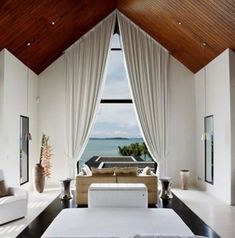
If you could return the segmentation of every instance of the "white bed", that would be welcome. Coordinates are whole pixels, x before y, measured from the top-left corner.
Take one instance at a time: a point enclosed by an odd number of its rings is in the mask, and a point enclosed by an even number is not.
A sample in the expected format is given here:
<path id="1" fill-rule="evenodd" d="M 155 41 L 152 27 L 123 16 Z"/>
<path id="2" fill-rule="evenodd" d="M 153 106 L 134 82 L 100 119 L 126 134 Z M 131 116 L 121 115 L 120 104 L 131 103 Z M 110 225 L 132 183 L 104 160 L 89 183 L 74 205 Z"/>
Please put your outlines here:
<path id="1" fill-rule="evenodd" d="M 110 237 L 129 238 L 133 237 L 160 238 L 194 238 L 195 236 L 187 226 L 175 212 L 171 209 L 163 209 L 129 208 L 72 208 L 62 210 L 46 230 L 42 237 L 45 238 L 72 237 L 83 238 L 81 237 L 92 238 Z"/>

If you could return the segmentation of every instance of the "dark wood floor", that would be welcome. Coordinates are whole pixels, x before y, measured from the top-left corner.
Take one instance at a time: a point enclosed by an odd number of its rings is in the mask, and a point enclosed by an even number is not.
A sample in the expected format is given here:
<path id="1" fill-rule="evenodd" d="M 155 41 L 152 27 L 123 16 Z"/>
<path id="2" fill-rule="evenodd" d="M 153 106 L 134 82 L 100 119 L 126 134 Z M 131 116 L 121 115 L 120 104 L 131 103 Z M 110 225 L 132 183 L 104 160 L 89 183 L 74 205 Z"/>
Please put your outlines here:
<path id="1" fill-rule="evenodd" d="M 27 226 L 21 234 L 16 237 L 21 238 L 37 238 L 41 236 L 59 212 L 63 209 L 70 208 L 74 208 L 78 206 L 75 203 L 75 199 L 65 201 L 61 201 L 58 196 L 28 227 Z M 163 201 L 160 199 L 158 206 L 164 208 L 171 208 L 175 210 L 175 211 L 189 227 L 195 235 L 199 235 L 204 236 L 211 238 L 219 238 L 221 237 L 217 234 L 207 225 L 194 213 L 176 196 L 174 195 L 173 199 Z M 77 209 L 82 209 L 81 207 Z"/>

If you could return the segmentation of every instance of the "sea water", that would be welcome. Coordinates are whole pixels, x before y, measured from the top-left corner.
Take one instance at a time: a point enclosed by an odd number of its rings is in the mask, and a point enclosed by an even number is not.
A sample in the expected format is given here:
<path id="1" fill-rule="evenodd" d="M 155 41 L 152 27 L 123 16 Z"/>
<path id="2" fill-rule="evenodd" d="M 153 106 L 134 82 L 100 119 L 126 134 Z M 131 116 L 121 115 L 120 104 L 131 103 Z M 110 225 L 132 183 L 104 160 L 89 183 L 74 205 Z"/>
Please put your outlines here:
<path id="1" fill-rule="evenodd" d="M 81 165 L 82 165 L 87 161 L 94 156 L 120 156 L 118 146 L 122 147 L 126 145 L 126 146 L 134 143 L 138 143 L 140 144 L 144 142 L 142 138 L 107 138 L 103 139 L 99 138 L 91 138 L 88 143 L 79 163 L 81 167 Z M 147 157 L 147 161 L 151 158 Z M 145 158 L 142 155 L 143 159 Z"/>

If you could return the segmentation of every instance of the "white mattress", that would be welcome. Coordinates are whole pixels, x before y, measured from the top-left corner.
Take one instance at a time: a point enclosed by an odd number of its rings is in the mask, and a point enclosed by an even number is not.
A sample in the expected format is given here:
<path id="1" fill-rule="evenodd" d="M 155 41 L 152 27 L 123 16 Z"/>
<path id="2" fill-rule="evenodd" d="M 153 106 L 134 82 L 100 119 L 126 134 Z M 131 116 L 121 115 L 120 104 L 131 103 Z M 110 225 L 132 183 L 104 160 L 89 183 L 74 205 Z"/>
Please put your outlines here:
<path id="1" fill-rule="evenodd" d="M 187 226 L 175 212 L 171 209 L 157 209 L 135 208 L 72 208 L 70 209 L 65 209 L 60 212 L 44 233 L 42 237 L 45 238 L 72 237 L 83 238 L 112 237 L 128 238 L 134 237 L 139 238 L 143 237 L 148 238 L 194 238 L 195 236 Z"/>

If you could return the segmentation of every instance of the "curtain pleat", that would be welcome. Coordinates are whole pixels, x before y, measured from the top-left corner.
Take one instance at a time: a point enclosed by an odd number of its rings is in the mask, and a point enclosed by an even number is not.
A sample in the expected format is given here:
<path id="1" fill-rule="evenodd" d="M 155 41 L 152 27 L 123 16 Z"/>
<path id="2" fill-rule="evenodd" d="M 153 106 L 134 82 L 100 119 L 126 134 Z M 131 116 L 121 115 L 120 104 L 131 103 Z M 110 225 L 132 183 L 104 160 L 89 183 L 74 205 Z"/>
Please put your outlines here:
<path id="1" fill-rule="evenodd" d="M 70 176 L 73 177 L 75 170 L 75 163 L 79 160 L 88 141 L 93 124 L 96 111 L 100 101 L 100 96 L 106 65 L 107 57 L 110 46 L 111 37 L 113 33 L 116 16 L 116 12 L 114 12 L 95 27 L 65 52 L 66 76 L 65 102 L 66 120 L 66 155 L 70 162 Z"/>
<path id="2" fill-rule="evenodd" d="M 160 164 L 160 175 L 166 175 L 166 168 L 165 164 L 167 155 L 167 77 L 169 53 L 152 38 L 119 12 L 118 13 L 118 17 L 126 65 L 133 98 L 140 125 L 143 136 L 152 158 Z"/>

